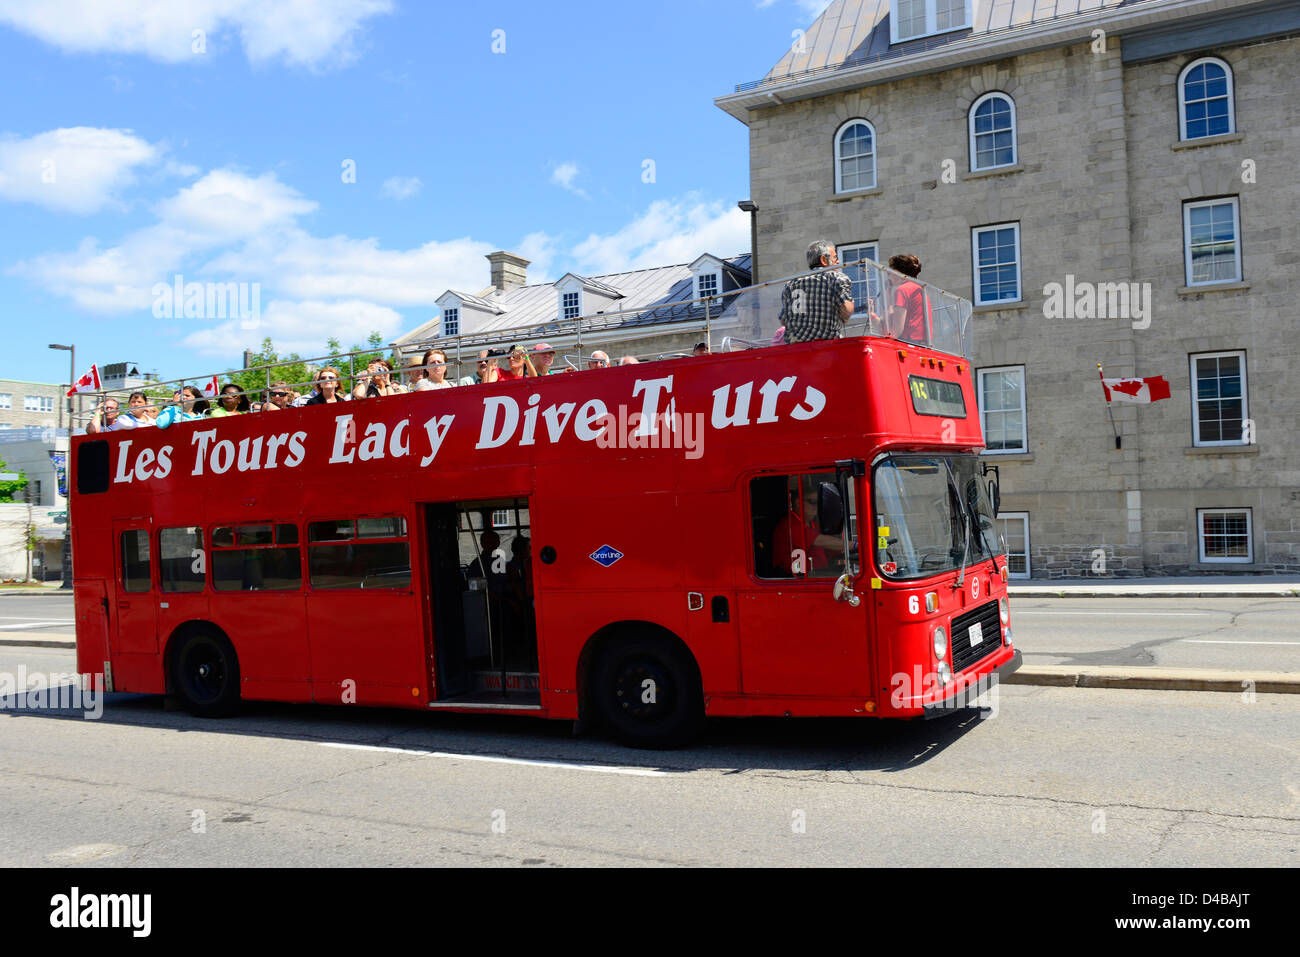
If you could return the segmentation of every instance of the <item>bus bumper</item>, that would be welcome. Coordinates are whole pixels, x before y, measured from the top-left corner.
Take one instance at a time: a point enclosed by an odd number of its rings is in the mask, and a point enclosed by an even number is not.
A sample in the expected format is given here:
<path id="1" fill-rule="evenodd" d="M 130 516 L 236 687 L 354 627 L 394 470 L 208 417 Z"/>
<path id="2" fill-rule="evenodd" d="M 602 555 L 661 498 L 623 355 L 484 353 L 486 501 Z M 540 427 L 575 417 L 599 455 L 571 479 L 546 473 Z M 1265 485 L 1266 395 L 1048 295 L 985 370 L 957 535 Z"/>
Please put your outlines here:
<path id="1" fill-rule="evenodd" d="M 1010 659 L 994 670 L 973 681 L 963 690 L 941 701 L 922 706 L 923 717 L 928 720 L 972 707 L 975 699 L 997 685 L 1002 679 L 1018 670 L 1023 662 L 1021 653 L 1017 648 Z"/>

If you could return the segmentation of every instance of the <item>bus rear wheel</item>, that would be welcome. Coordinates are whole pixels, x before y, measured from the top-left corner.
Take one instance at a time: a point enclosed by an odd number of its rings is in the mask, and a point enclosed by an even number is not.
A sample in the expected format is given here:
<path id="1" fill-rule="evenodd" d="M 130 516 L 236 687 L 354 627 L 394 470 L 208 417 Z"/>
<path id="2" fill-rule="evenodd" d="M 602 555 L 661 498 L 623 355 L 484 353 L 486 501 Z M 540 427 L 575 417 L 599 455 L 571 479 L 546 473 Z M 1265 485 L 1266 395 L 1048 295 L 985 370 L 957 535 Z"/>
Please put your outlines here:
<path id="1" fill-rule="evenodd" d="M 172 660 L 172 681 L 174 689 L 192 714 L 202 717 L 226 717 L 237 713 L 240 702 L 240 677 L 238 659 L 233 646 L 223 635 L 208 632 L 193 632 L 181 638 Z"/>
<path id="2" fill-rule="evenodd" d="M 704 714 L 702 694 L 697 672 L 687 654 L 673 642 L 654 636 L 637 636 L 615 640 L 602 651 L 594 669 L 592 699 L 599 718 L 623 742 L 634 747 L 662 749 L 682 746 L 696 736 L 702 727 Z"/>

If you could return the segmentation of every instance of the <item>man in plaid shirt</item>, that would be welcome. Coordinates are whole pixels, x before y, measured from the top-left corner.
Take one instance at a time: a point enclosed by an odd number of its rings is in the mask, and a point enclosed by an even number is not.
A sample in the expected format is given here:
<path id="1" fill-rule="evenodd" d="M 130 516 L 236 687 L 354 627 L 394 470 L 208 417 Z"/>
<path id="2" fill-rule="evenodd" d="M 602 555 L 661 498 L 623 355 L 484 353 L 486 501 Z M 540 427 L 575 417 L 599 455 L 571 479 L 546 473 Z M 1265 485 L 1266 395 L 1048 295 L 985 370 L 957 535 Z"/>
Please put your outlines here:
<path id="1" fill-rule="evenodd" d="M 839 338 L 843 324 L 852 316 L 854 309 L 851 280 L 844 272 L 832 268 L 841 265 L 835 245 L 820 239 L 811 244 L 806 252 L 809 269 L 824 271 L 790 280 L 783 292 L 780 319 L 785 328 L 785 342 L 792 344 L 816 340 Z"/>

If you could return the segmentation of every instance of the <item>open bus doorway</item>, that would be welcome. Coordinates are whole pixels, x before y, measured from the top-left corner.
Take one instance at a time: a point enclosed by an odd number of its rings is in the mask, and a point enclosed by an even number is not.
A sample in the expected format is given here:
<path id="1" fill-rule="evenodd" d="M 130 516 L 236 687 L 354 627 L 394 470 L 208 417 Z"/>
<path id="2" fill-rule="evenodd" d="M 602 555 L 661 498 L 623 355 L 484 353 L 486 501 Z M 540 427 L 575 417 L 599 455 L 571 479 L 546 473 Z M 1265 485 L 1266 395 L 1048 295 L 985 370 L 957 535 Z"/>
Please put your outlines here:
<path id="1" fill-rule="evenodd" d="M 436 692 L 434 706 L 541 707 L 529 508 L 526 497 L 433 504 L 426 506 L 434 635 Z"/>

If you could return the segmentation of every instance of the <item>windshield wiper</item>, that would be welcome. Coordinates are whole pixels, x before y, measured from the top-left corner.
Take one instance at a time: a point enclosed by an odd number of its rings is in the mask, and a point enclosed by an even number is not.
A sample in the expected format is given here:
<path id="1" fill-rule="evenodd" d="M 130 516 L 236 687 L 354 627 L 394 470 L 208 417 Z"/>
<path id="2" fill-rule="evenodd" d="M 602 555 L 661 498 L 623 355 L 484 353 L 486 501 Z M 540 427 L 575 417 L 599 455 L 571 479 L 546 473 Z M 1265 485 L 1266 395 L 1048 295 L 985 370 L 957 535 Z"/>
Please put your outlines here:
<path id="1" fill-rule="evenodd" d="M 964 574 L 969 554 L 970 538 L 970 525 L 968 511 L 964 496 L 958 487 L 949 459 L 943 459 L 948 477 L 950 494 L 955 495 L 960 507 L 957 510 L 962 519 L 964 535 L 962 560 L 958 577 L 952 586 L 954 590 L 960 590 L 964 584 Z"/>

